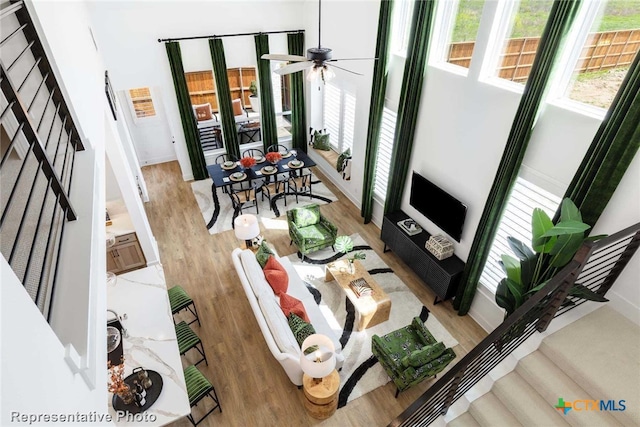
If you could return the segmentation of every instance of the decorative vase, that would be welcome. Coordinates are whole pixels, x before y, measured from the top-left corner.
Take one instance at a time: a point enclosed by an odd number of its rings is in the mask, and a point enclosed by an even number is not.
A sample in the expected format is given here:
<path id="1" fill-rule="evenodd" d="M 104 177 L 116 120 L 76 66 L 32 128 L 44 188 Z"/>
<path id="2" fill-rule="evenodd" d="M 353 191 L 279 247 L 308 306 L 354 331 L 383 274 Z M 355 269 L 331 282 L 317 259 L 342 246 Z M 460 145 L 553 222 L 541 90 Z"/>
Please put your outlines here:
<path id="1" fill-rule="evenodd" d="M 351 275 L 355 274 L 355 269 L 354 260 L 350 259 L 349 261 L 348 259 L 348 271 Z"/>
<path id="2" fill-rule="evenodd" d="M 123 390 L 117 394 L 126 406 L 134 402 L 134 395 L 131 390 L 129 386 L 125 383 Z"/>

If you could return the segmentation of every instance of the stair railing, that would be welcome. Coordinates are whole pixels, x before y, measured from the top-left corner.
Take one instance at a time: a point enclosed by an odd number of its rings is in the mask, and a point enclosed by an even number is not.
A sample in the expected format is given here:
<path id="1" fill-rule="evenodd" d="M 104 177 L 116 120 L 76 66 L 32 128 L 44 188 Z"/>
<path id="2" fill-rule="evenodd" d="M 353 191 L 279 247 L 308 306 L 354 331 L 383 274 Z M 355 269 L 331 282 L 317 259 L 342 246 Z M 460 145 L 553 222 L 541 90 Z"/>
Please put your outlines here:
<path id="1" fill-rule="evenodd" d="M 517 348 L 522 343 L 536 332 L 544 332 L 554 318 L 583 304 L 586 300 L 569 295 L 571 288 L 576 284 L 580 284 L 599 294 L 604 296 L 618 277 L 640 245 L 640 222 L 619 232 L 595 242 L 586 242 L 577 253 L 573 260 L 549 281 L 547 285 L 531 297 L 510 316 L 448 371 L 400 415 L 389 424 L 389 426 L 428 426 L 440 416 L 445 414 L 452 405 Z"/>

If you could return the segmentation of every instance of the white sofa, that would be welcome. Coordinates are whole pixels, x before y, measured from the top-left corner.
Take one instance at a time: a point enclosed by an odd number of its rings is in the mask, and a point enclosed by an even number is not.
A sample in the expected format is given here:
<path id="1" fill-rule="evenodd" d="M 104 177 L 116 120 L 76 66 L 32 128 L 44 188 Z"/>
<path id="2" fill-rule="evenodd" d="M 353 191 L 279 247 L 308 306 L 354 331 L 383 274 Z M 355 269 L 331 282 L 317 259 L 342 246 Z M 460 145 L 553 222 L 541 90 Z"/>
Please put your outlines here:
<path id="1" fill-rule="evenodd" d="M 233 262 L 247 297 L 268 347 L 275 358 L 280 363 L 292 382 L 298 386 L 302 385 L 302 378 L 303 374 L 299 362 L 301 354 L 300 348 L 279 305 L 279 298 L 275 296 L 263 273 L 254 253 L 250 250 L 244 250 L 237 248 L 232 253 Z M 344 361 L 340 342 L 322 314 L 319 307 L 288 259 L 276 257 L 287 271 L 289 277 L 288 294 L 302 301 L 310 321 L 317 333 L 325 335 L 332 339 L 336 349 L 336 369 L 340 369 Z"/>

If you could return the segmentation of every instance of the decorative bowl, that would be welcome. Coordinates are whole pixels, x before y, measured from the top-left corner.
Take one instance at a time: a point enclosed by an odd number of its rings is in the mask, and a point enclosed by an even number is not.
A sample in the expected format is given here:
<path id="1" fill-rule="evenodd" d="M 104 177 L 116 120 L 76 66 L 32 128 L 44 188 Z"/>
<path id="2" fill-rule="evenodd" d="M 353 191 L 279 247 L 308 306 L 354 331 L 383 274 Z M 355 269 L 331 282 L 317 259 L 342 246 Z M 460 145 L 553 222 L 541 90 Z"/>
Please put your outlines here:
<path id="1" fill-rule="evenodd" d="M 229 161 L 225 161 L 223 164 L 223 166 L 228 168 L 234 166 L 235 166 L 235 162 Z"/>
<path id="2" fill-rule="evenodd" d="M 235 172 L 230 176 L 236 179 L 240 179 L 244 177 L 245 174 L 242 172 Z"/>

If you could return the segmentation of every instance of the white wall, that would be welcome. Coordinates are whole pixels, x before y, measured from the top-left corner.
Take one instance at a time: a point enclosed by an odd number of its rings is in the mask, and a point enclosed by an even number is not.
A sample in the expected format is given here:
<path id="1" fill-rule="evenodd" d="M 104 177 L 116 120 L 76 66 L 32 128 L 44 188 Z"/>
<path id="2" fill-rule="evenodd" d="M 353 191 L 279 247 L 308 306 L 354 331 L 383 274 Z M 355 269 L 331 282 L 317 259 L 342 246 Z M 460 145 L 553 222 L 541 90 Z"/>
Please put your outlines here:
<path id="1" fill-rule="evenodd" d="M 498 2 L 487 2 L 471 67 L 468 76 L 432 65 L 428 66 L 422 97 L 410 170 L 416 170 L 468 205 L 468 214 L 461 242 L 455 245 L 456 253 L 461 259 L 466 259 L 520 99 L 519 93 L 479 80 L 481 59 L 488 47 L 492 21 Z M 185 179 L 190 179 L 191 174 L 164 46 L 156 42 L 157 38 L 301 28 L 306 30 L 306 47 L 317 45 L 317 1 L 286 2 L 266 1 L 234 2 L 218 1 L 194 4 L 171 2 L 153 3 L 153 9 L 143 2 L 94 2 L 89 6 L 94 19 L 95 33 L 117 89 L 146 85 L 162 87 L 165 97 L 168 120 L 176 140 L 176 150 Z M 558 194 L 567 186 L 601 120 L 567 110 L 556 105 L 548 105 L 537 123 L 524 163 L 528 178 Z M 367 1 L 323 1 L 323 22 L 322 45 L 333 49 L 334 58 L 374 56 L 379 2 Z M 356 125 L 353 151 L 352 181 L 341 181 L 324 160 L 313 157 L 349 198 L 360 207 L 367 122 L 373 64 L 365 62 L 344 62 L 347 68 L 364 73 L 364 77 L 355 77 L 337 70 L 337 78 L 347 81 L 356 88 Z M 640 220 L 637 178 L 638 166 L 633 166 L 624 178 L 632 182 L 621 186 L 601 222 L 613 230 L 629 226 L 628 219 Z M 396 104 L 404 62 L 401 57 L 393 57 L 387 98 L 390 105 Z M 486 299 L 478 298 L 471 311 L 475 318 L 501 319 L 502 315 L 490 295 Z M 617 292 L 633 307 L 640 307 L 640 297 L 625 274 L 616 285 Z M 309 125 L 316 123 L 321 110 L 316 86 L 307 85 Z M 430 232 L 437 233 L 441 231 L 408 205 L 408 185 L 401 206 Z M 189 67 L 202 69 L 209 57 L 208 48 L 200 46 L 202 58 L 185 60 Z M 380 226 L 382 205 L 374 203 L 374 221 Z M 624 218 L 614 212 L 628 211 L 630 218 Z M 185 41 L 182 53 L 196 48 L 187 46 Z M 194 19 L 193 10 L 197 10 L 202 19 Z M 492 320 L 483 323 L 488 328 L 492 326 Z"/>
<path id="2" fill-rule="evenodd" d="M 156 40 L 161 38 L 219 34 L 298 29 L 302 18 L 302 1 L 277 1 L 257 0 L 240 2 L 222 1 L 200 2 L 147 2 L 131 1 L 109 2 L 88 2 L 95 36 L 110 73 L 112 84 L 116 90 L 145 86 L 156 87 L 161 90 L 170 131 L 175 141 L 175 149 L 184 179 L 192 179 L 192 173 L 183 133 L 165 47 Z M 211 57 L 207 49 L 202 49 L 203 54 L 202 65 Z M 186 44 L 195 42 L 184 42 L 185 50 L 191 49 Z"/>
<path id="3" fill-rule="evenodd" d="M 83 4 L 75 2 L 53 3 L 39 2 L 35 4 L 28 1 L 27 6 L 40 35 L 47 38 L 42 40 L 71 111 L 72 117 L 87 149 L 76 155 L 70 200 L 79 218 L 65 225 L 55 297 L 53 301 L 51 325 L 42 316 L 3 258 L 0 262 L 2 281 L 2 368 L 2 425 L 10 425 L 12 410 L 34 413 L 91 412 L 106 413 L 107 397 L 106 386 L 106 344 L 104 338 L 106 298 L 104 292 L 105 281 L 104 216 L 104 112 L 107 107 L 104 91 L 104 69 L 91 40 L 88 18 Z"/>

